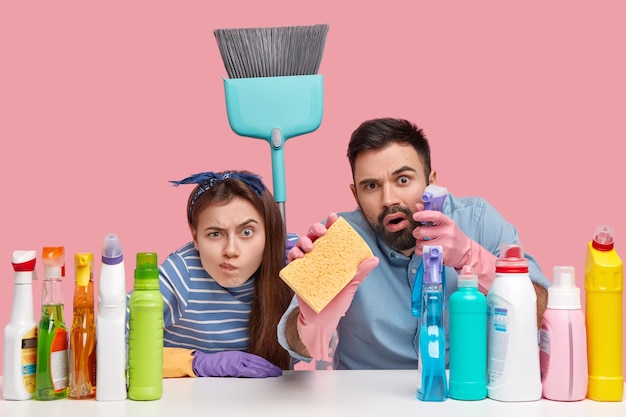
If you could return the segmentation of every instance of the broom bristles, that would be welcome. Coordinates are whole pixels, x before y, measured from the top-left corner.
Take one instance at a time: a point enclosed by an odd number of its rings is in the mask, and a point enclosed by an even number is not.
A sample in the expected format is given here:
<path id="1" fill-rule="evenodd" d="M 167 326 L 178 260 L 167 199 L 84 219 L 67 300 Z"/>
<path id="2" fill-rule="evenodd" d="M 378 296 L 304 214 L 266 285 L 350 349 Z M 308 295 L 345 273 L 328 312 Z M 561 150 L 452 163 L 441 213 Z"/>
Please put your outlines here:
<path id="1" fill-rule="evenodd" d="M 268 77 L 316 74 L 319 69 L 329 27 L 328 23 L 308 26 L 291 26 L 260 28 L 215 29 L 214 34 L 229 78 L 245 78 Z"/>

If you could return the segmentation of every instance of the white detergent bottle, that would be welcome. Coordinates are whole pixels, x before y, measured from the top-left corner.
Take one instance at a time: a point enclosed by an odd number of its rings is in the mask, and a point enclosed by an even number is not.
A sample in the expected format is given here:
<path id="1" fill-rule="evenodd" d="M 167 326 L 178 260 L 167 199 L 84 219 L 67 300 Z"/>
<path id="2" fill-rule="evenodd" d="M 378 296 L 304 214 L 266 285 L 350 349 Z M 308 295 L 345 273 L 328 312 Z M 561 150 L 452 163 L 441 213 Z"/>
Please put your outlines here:
<path id="1" fill-rule="evenodd" d="M 101 265 L 98 287 L 98 301 L 96 333 L 97 342 L 96 347 L 98 369 L 96 376 L 96 401 L 121 401 L 127 399 L 126 376 L 126 340 L 125 331 L 126 309 L 126 288 L 125 267 L 122 248 L 117 234 L 107 234 L 103 243 Z"/>
<path id="2" fill-rule="evenodd" d="M 34 311 L 32 287 L 32 282 L 36 277 L 35 267 L 36 259 L 36 250 L 19 250 L 13 252 L 12 261 L 14 272 L 14 289 L 10 319 L 4 330 L 3 370 L 4 374 L 2 378 L 3 390 L 3 396 L 5 400 L 27 400 L 33 397 L 35 389 L 37 345 L 37 322 L 34 316 Z"/>
<path id="3" fill-rule="evenodd" d="M 528 273 L 528 262 L 520 245 L 516 244 L 502 244 L 500 251 L 500 256 L 496 262 L 496 275 L 487 295 L 488 347 L 488 398 L 501 401 L 536 401 L 542 397 L 537 319 L 536 294 Z"/>

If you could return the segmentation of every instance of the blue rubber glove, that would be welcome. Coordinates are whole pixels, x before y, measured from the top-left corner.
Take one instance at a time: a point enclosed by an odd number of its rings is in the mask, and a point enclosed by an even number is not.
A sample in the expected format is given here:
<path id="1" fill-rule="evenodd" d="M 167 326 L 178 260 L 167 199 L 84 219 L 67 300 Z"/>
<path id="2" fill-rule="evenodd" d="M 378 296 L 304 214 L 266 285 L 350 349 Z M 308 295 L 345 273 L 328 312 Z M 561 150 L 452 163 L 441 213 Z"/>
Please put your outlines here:
<path id="1" fill-rule="evenodd" d="M 201 377 L 240 377 L 259 378 L 274 377 L 282 375 L 282 369 L 281 369 L 265 359 L 256 355 L 239 351 L 228 351 L 209 354 L 198 351 L 193 352 L 193 360 L 192 365 L 195 375 Z"/>

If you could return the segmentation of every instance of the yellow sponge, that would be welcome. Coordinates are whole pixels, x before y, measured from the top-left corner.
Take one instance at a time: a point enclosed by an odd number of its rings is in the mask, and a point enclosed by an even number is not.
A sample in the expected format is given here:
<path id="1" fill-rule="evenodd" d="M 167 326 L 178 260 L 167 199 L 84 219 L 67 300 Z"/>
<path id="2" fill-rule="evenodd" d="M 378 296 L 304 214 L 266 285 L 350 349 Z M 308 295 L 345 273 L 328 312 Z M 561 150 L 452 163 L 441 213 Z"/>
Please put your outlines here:
<path id="1" fill-rule="evenodd" d="M 348 283 L 353 278 L 360 263 L 373 255 L 368 245 L 363 239 L 348 223 L 345 219 L 339 217 L 331 226 L 325 235 L 318 238 L 314 243 L 314 249 L 303 257 L 293 261 L 280 271 L 280 278 L 315 311 L 319 313 Z"/>

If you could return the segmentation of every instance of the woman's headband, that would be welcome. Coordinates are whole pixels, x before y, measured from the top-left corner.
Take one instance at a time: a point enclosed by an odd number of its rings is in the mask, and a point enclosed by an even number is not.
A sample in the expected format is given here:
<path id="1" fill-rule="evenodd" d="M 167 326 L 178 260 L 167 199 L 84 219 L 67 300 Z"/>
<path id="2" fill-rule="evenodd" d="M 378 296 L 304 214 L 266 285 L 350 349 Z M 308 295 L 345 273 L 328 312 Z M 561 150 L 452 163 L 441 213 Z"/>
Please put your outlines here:
<path id="1" fill-rule="evenodd" d="M 248 186 L 262 199 L 262 194 L 266 189 L 260 177 L 257 175 L 240 172 L 227 171 L 222 173 L 207 172 L 197 173 L 179 181 L 169 181 L 175 186 L 183 184 L 197 184 L 199 185 L 196 191 L 192 197 L 189 206 L 188 216 L 190 222 L 194 205 L 199 196 L 210 189 L 216 184 L 227 179 L 238 179 L 242 181 Z"/>

